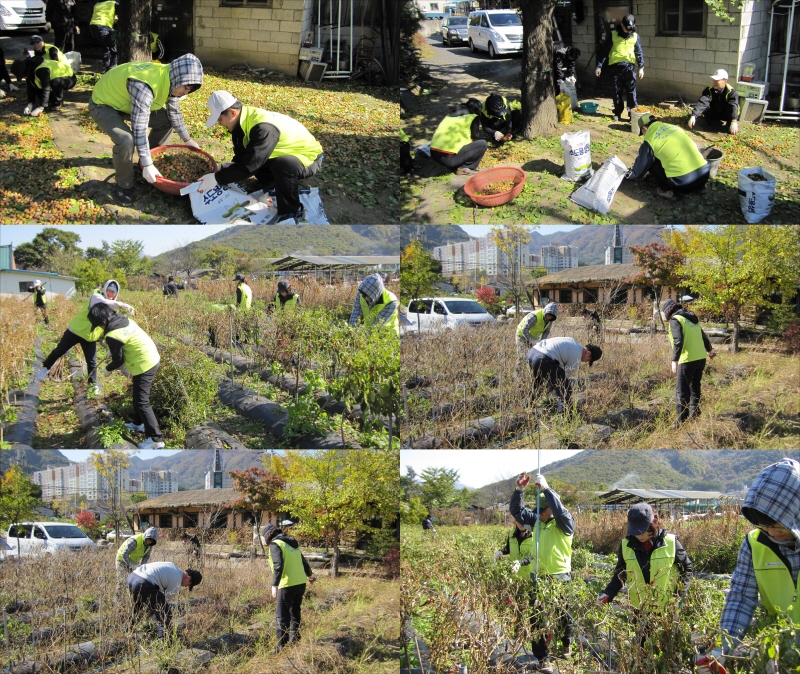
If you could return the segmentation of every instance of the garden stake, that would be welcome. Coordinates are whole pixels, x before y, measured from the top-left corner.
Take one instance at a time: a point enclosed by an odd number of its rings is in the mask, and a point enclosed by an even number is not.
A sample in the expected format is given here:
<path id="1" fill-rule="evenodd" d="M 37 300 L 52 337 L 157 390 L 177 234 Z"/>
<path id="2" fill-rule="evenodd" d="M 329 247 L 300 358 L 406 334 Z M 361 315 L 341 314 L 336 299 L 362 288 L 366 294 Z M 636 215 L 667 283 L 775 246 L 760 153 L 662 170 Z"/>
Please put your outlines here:
<path id="1" fill-rule="evenodd" d="M 610 671 L 610 660 L 607 665 L 604 659 L 592 645 L 585 631 L 569 612 L 565 608 L 564 613 L 578 630 L 583 637 L 589 650 L 595 659 L 597 659 L 601 666 L 603 666 L 606 671 Z"/>
<path id="2" fill-rule="evenodd" d="M 612 640 L 612 630 L 609 624 L 608 639 L 608 652 L 607 663 L 606 668 L 610 670 L 611 664 L 612 643 L 611 638 Z"/>
<path id="3" fill-rule="evenodd" d="M 535 575 L 538 580 L 539 558 L 539 547 L 540 525 L 540 496 L 541 490 L 539 485 L 537 485 L 536 498 L 537 498 L 536 507 L 536 556 Z M 537 449 L 537 474 L 540 474 L 541 464 L 541 449 Z"/>
<path id="4" fill-rule="evenodd" d="M 230 371 L 231 385 L 234 381 L 234 369 L 232 357 L 233 355 L 233 324 L 232 311 L 233 310 L 229 309 L 229 329 L 230 351 L 230 364 L 231 368 Z"/>

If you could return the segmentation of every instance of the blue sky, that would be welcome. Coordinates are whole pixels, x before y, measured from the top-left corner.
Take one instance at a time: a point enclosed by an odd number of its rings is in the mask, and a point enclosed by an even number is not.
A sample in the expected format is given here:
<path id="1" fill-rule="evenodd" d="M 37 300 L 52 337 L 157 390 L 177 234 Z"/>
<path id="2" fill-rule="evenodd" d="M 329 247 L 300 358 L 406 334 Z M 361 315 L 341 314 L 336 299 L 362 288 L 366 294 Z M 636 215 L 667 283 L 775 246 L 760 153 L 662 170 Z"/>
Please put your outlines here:
<path id="1" fill-rule="evenodd" d="M 584 226 L 582 225 L 542 225 L 536 227 L 535 231 L 544 235 L 552 234 L 558 232 L 565 232 Z M 477 237 L 485 236 L 489 233 L 492 226 L 484 225 L 461 225 L 462 229 L 467 232 L 470 236 Z"/>
<path id="2" fill-rule="evenodd" d="M 405 476 L 408 465 L 413 467 L 416 473 L 421 473 L 424 469 L 436 467 L 459 470 L 459 483 L 474 488 L 478 488 L 513 476 L 527 470 L 533 470 L 537 467 L 539 450 L 400 450 L 400 474 Z M 581 450 L 541 450 L 541 464 L 545 477 L 547 476 L 546 465 L 573 456 Z"/>
<path id="3" fill-rule="evenodd" d="M 78 233 L 81 239 L 78 245 L 84 250 L 88 247 L 102 247 L 102 241 L 124 240 L 129 239 L 144 242 L 144 255 L 155 256 L 177 247 L 182 243 L 198 241 L 229 228 L 230 225 L 78 225 L 74 226 L 59 226 L 59 228 Z M 0 245 L 13 244 L 15 247 L 23 243 L 30 242 L 44 227 L 37 225 L 9 225 L 0 227 Z"/>
<path id="4" fill-rule="evenodd" d="M 60 450 L 62 454 L 72 461 L 78 462 L 87 460 L 91 454 L 98 450 Z M 161 456 L 166 456 L 174 454 L 182 450 L 141 450 L 137 452 L 136 456 L 144 460 L 149 460 Z"/>

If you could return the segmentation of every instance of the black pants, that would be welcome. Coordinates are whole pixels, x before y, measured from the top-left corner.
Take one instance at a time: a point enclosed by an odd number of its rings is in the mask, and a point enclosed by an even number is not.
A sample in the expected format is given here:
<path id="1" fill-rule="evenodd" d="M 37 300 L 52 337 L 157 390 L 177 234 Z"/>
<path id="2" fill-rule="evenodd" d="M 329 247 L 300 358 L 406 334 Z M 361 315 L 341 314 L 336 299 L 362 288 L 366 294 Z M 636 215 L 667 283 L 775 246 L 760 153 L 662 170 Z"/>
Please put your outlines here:
<path id="1" fill-rule="evenodd" d="M 96 342 L 90 342 L 85 340 L 69 330 L 66 330 L 59 343 L 43 362 L 43 367 L 50 369 L 54 365 L 57 360 L 63 356 L 73 347 L 80 344 L 87 364 L 88 374 L 88 381 L 95 384 L 97 380 L 96 367 Z"/>
<path id="2" fill-rule="evenodd" d="M 49 319 L 46 305 L 36 305 L 37 309 L 42 313 L 44 320 L 45 324 L 49 325 Z"/>
<path id="3" fill-rule="evenodd" d="M 614 115 L 621 116 L 626 101 L 628 109 L 637 108 L 636 79 L 636 68 L 634 64 L 626 62 L 621 62 L 610 66 L 612 76 L 614 85 L 613 106 Z"/>
<path id="4" fill-rule="evenodd" d="M 63 25 L 59 26 L 53 25 L 54 37 L 54 45 L 64 53 L 74 51 L 74 39 L 75 33 L 74 26 L 67 26 Z"/>
<path id="5" fill-rule="evenodd" d="M 574 637 L 574 628 L 571 619 L 567 616 L 566 606 L 558 604 L 541 605 L 537 603 L 531 621 L 531 626 L 534 631 L 538 631 L 546 627 L 547 623 L 558 626 L 562 644 L 565 649 L 569 648 Z M 537 640 L 533 640 L 531 644 L 531 650 L 534 656 L 540 661 L 548 656 L 550 642 L 556 638 L 555 626 L 552 632 L 544 635 Z M 568 574 L 564 574 L 564 582 L 568 582 L 571 578 Z"/>
<path id="6" fill-rule="evenodd" d="M 50 80 L 50 92 L 48 104 L 48 108 L 56 108 L 61 106 L 63 102 L 64 92 L 73 88 L 77 81 L 75 75 L 67 77 L 54 78 Z M 36 86 L 32 79 L 27 80 L 27 101 L 38 106 L 44 106 L 44 102 L 43 98 L 44 90 Z"/>
<path id="7" fill-rule="evenodd" d="M 534 388 L 538 389 L 544 385 L 547 391 L 555 390 L 560 402 L 563 402 L 565 412 L 570 406 L 572 398 L 572 387 L 564 369 L 559 362 L 553 359 L 532 347 L 528 352 L 527 357 L 532 373 Z"/>
<path id="8" fill-rule="evenodd" d="M 118 59 L 116 40 L 116 32 L 109 27 L 96 25 L 90 25 L 90 32 L 93 39 L 103 47 L 103 64 L 104 72 L 117 65 Z"/>
<path id="9" fill-rule="evenodd" d="M 727 107 L 722 114 L 709 108 L 701 115 L 701 119 L 705 122 L 706 126 L 710 128 L 714 128 L 726 123 L 729 125 L 732 120 L 733 122 L 733 111 Z"/>
<path id="10" fill-rule="evenodd" d="M 135 573 L 128 575 L 127 584 L 132 596 L 134 620 L 138 619 L 142 612 L 146 611 L 148 616 L 155 614 L 158 621 L 164 625 L 165 632 L 170 629 L 172 618 L 171 608 L 164 594 L 158 586 L 146 580 Z"/>
<path id="11" fill-rule="evenodd" d="M 454 171 L 462 166 L 473 170 L 477 169 L 488 147 L 487 141 L 480 139 L 472 142 L 461 148 L 458 153 L 452 154 L 441 152 L 437 150 L 431 150 L 431 158 L 438 163 L 449 169 Z"/>
<path id="12" fill-rule="evenodd" d="M 700 413 L 701 379 L 707 359 L 702 359 L 678 365 L 676 385 L 676 411 L 679 423 Z"/>
<path id="13" fill-rule="evenodd" d="M 154 440 L 159 441 L 163 440 L 163 436 L 152 408 L 149 397 L 153 379 L 159 368 L 159 364 L 157 364 L 143 374 L 132 376 L 133 388 L 133 423 L 137 425 L 144 423 L 146 436 Z"/>
<path id="14" fill-rule="evenodd" d="M 321 168 L 323 155 L 318 156 L 310 166 L 305 167 L 300 160 L 293 156 L 285 155 L 274 159 L 270 159 L 252 175 L 266 188 L 274 185 L 276 193 L 277 205 L 279 215 L 294 214 L 300 210 L 301 204 L 299 194 L 299 182 L 316 174 Z"/>
<path id="15" fill-rule="evenodd" d="M 277 590 L 276 625 L 277 649 L 300 639 L 301 607 L 302 601 L 307 584 L 300 584 Z"/>
<path id="16" fill-rule="evenodd" d="M 685 175 L 672 177 L 667 177 L 660 160 L 655 159 L 649 170 L 656 180 L 659 187 L 663 190 L 671 190 L 675 192 L 685 194 L 700 190 L 705 186 L 709 179 L 710 175 L 710 165 L 707 164 Z"/>

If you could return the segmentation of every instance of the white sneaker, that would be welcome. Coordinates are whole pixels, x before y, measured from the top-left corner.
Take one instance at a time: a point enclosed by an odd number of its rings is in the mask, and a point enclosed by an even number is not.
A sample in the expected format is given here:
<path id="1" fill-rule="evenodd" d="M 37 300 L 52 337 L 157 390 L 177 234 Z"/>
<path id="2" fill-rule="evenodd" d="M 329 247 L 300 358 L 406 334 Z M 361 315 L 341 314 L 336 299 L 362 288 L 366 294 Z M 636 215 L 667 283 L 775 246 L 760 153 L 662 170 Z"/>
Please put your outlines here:
<path id="1" fill-rule="evenodd" d="M 36 380 L 39 381 L 44 381 L 47 377 L 49 372 L 49 368 L 42 367 L 37 373 L 36 376 Z"/>
<path id="2" fill-rule="evenodd" d="M 103 392 L 101 387 L 96 383 L 90 383 L 87 388 L 87 396 L 92 397 L 97 397 L 101 396 Z"/>
<path id="3" fill-rule="evenodd" d="M 132 431 L 134 431 L 142 433 L 145 431 L 145 427 L 143 423 L 137 425 L 131 422 L 129 422 L 125 424 L 126 428 Z"/>
<path id="4" fill-rule="evenodd" d="M 136 446 L 140 449 L 160 449 L 165 448 L 165 443 L 160 441 L 156 441 L 150 438 L 139 444 Z"/>

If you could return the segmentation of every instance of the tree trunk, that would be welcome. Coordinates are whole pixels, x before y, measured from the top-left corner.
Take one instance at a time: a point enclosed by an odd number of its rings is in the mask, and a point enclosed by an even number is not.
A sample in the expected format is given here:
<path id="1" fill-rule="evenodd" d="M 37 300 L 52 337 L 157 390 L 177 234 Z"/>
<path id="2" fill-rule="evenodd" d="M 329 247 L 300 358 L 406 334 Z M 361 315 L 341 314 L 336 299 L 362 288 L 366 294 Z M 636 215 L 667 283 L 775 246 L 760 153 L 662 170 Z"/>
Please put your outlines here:
<path id="1" fill-rule="evenodd" d="M 737 353 L 739 350 L 739 317 L 740 309 L 737 305 L 734 309 L 733 322 L 733 353 Z"/>
<path id="2" fill-rule="evenodd" d="M 338 529 L 334 532 L 333 551 L 333 564 L 332 568 L 333 572 L 333 577 L 336 578 L 339 576 L 339 538 L 340 534 Z"/>
<path id="3" fill-rule="evenodd" d="M 152 61 L 152 54 L 150 49 L 151 5 L 150 0 L 128 0 L 118 5 L 117 42 L 119 64 L 135 61 Z"/>
<path id="4" fill-rule="evenodd" d="M 523 0 L 521 4 L 522 10 L 523 37 L 522 76 L 521 98 L 522 102 L 522 136 L 528 140 L 554 131 L 557 125 L 557 114 L 552 72 L 553 54 L 552 32 L 553 10 L 556 4 L 549 0 Z"/>

